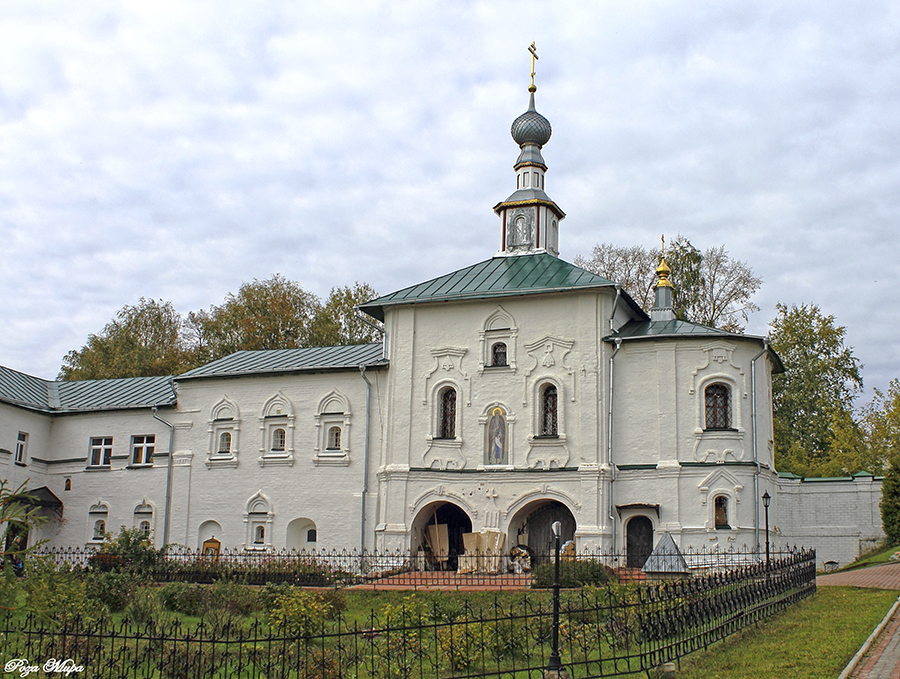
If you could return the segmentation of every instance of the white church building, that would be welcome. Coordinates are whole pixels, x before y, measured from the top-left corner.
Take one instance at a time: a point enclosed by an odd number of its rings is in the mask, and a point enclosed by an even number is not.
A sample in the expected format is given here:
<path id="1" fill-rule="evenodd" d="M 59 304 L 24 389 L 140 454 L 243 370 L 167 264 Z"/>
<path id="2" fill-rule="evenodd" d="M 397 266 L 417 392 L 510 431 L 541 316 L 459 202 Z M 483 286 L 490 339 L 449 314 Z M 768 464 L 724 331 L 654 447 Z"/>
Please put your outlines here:
<path id="1" fill-rule="evenodd" d="M 498 251 L 485 261 L 367 302 L 360 310 L 384 324 L 384 342 L 366 345 L 239 352 L 178 376 L 72 382 L 43 380 L 0 366 L 0 475 L 12 488 L 27 481 L 49 520 L 27 536 L 29 544 L 45 538 L 51 546 L 89 547 L 123 525 L 147 530 L 156 544 L 173 543 L 197 548 L 209 537 L 246 550 L 317 549 L 418 550 L 438 537 L 452 553 L 462 553 L 466 534 L 484 534 L 505 551 L 521 543 L 546 554 L 552 521 L 561 521 L 564 540 L 574 540 L 577 550 L 613 550 L 644 558 L 665 532 L 683 549 L 765 548 L 765 493 L 771 542 L 817 548 L 819 561 L 848 562 L 882 537 L 879 509 L 881 482 L 868 475 L 837 479 L 802 479 L 775 472 L 771 376 L 785 368 L 763 338 L 733 333 L 676 320 L 666 261 L 660 263 L 655 305 L 648 317 L 620 286 L 558 258 L 562 211 L 545 191 L 546 166 L 541 151 L 552 135 L 549 122 L 536 111 L 532 84 L 528 110 L 514 121 L 511 134 L 521 150 L 515 164 L 515 192 L 493 208 L 499 218 Z"/>

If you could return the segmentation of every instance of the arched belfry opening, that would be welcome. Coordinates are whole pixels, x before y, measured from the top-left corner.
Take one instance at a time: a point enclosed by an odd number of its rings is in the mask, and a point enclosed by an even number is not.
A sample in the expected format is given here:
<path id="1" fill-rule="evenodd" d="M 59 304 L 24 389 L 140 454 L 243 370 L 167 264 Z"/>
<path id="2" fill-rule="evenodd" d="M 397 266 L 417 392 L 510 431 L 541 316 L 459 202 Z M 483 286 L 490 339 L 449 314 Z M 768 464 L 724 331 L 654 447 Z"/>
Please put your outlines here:
<path id="1" fill-rule="evenodd" d="M 465 552 L 462 534 L 472 533 L 472 521 L 462 508 L 451 502 L 444 501 L 429 504 L 419 512 L 413 523 L 413 552 L 421 550 L 429 567 L 442 570 L 456 570 L 458 566 L 458 557 Z"/>
<path id="2" fill-rule="evenodd" d="M 575 539 L 576 524 L 575 517 L 564 503 L 554 500 L 544 499 L 529 503 L 515 514 L 510 524 L 509 542 L 510 546 L 522 545 L 527 547 L 535 559 L 539 562 L 550 557 L 553 553 L 555 539 L 552 530 L 552 525 L 556 520 L 561 523 L 560 538 L 560 545 Z"/>

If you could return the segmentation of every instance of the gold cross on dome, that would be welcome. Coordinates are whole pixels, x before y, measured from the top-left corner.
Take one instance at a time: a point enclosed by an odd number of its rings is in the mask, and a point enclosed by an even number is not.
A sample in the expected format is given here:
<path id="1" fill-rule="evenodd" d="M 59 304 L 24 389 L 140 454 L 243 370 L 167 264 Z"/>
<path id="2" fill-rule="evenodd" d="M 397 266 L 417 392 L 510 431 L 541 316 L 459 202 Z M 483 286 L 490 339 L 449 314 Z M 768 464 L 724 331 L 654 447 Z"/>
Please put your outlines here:
<path id="1" fill-rule="evenodd" d="M 528 49 L 531 55 L 531 83 L 529 89 L 531 91 L 535 91 L 536 89 L 534 82 L 535 70 L 535 61 L 539 59 L 538 55 L 537 57 L 535 42 L 532 42 Z"/>

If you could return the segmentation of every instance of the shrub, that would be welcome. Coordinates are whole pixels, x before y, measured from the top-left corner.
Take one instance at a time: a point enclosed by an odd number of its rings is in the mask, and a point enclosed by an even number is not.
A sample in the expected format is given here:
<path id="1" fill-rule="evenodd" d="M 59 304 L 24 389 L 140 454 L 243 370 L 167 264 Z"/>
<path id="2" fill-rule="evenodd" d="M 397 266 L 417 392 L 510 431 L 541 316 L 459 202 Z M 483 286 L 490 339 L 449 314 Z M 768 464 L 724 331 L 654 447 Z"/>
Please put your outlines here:
<path id="1" fill-rule="evenodd" d="M 129 529 L 122 525 L 119 535 L 114 537 L 107 533 L 98 553 L 92 556 L 89 560 L 90 567 L 99 570 L 124 570 L 147 571 L 162 562 L 164 550 L 158 550 L 154 548 L 145 534 L 138 528 Z"/>
<path id="2" fill-rule="evenodd" d="M 133 598 L 138 588 L 139 580 L 130 572 L 111 570 L 99 570 L 84 574 L 85 590 L 86 594 L 89 598 L 102 604 L 109 610 L 113 612 L 118 612 L 123 610 Z"/>
<path id="3" fill-rule="evenodd" d="M 319 594 L 299 589 L 294 589 L 290 592 L 277 598 L 270 615 L 270 619 L 273 625 L 284 627 L 292 633 L 301 636 L 312 636 L 319 631 L 322 621 L 332 614 L 329 604 Z"/>
<path id="4" fill-rule="evenodd" d="M 604 584 L 615 580 L 610 569 L 597 561 L 589 560 L 566 560 L 560 562 L 560 569 L 559 582 L 560 586 L 565 588 L 582 587 L 586 585 L 593 585 Z M 550 561 L 535 568 L 533 572 L 533 588 L 547 588 L 552 587 L 554 579 L 554 563 Z"/>
<path id="5" fill-rule="evenodd" d="M 207 596 L 207 587 L 179 582 L 172 582 L 159 589 L 158 596 L 163 606 L 170 611 L 196 617 L 201 615 Z"/>
<path id="6" fill-rule="evenodd" d="M 61 624 L 73 624 L 79 621 L 83 627 L 88 627 L 105 613 L 106 609 L 104 604 L 90 599 L 87 595 L 85 582 L 67 566 L 57 569 L 53 560 L 38 558 L 31 561 L 29 577 L 25 581 L 26 605 L 29 609 L 42 618 L 55 621 Z"/>
<path id="7" fill-rule="evenodd" d="M 159 623 L 163 620 L 163 607 L 157 592 L 153 587 L 140 587 L 134 594 L 132 598 L 124 608 L 124 615 L 133 623 L 140 626 L 146 626 Z"/>

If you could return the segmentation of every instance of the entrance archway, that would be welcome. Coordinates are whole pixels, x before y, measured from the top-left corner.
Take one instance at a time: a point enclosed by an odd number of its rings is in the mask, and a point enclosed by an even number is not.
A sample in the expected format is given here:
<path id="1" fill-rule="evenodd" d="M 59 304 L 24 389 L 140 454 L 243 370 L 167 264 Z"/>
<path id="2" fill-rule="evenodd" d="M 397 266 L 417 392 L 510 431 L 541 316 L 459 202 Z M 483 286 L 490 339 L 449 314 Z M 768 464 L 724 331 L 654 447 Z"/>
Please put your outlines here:
<path id="1" fill-rule="evenodd" d="M 465 552 L 462 534 L 472 532 L 472 523 L 466 512 L 457 505 L 450 502 L 437 502 L 424 507 L 417 516 L 413 524 L 413 549 L 417 550 L 421 547 L 432 566 L 445 570 L 457 570 L 458 556 Z"/>
<path id="2" fill-rule="evenodd" d="M 641 569 L 652 552 L 653 546 L 653 526 L 651 520 L 645 516 L 635 516 L 628 521 L 626 527 L 626 545 L 627 567 Z"/>
<path id="3" fill-rule="evenodd" d="M 561 525 L 560 540 L 561 545 L 574 540 L 576 527 L 576 521 L 570 510 L 561 502 L 553 500 L 540 500 L 527 505 L 516 514 L 510 525 L 510 546 L 526 545 L 537 563 L 550 558 L 554 548 L 554 537 L 552 531 L 552 522 L 559 521 Z"/>

